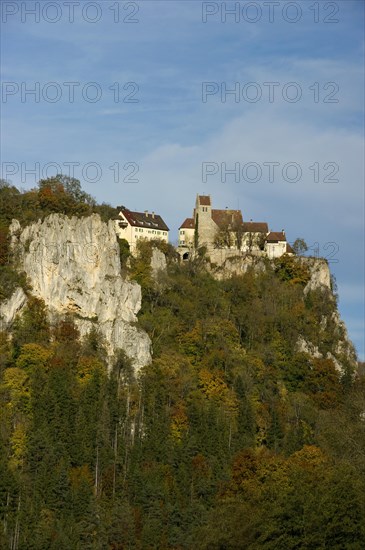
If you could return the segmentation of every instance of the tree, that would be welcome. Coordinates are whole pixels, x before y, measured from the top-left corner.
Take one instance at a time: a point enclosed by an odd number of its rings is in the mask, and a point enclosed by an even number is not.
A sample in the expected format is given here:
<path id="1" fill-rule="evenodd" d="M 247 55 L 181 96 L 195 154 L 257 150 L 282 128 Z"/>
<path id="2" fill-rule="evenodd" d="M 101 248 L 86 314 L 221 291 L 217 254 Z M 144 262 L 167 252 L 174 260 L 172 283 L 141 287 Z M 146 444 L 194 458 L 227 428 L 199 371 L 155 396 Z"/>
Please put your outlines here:
<path id="1" fill-rule="evenodd" d="M 232 245 L 232 228 L 227 218 L 220 225 L 216 232 L 214 239 L 214 246 L 217 248 L 230 248 Z"/>
<path id="2" fill-rule="evenodd" d="M 195 220 L 194 237 L 194 246 L 195 250 L 197 250 L 199 246 L 199 214 L 196 214 Z"/>
<path id="3" fill-rule="evenodd" d="M 240 220 L 234 219 L 234 221 L 232 225 L 232 230 L 235 240 L 236 249 L 241 250 L 244 232 L 243 230 L 243 226 Z"/>
<path id="4" fill-rule="evenodd" d="M 131 256 L 129 242 L 125 239 L 118 239 L 120 258 L 121 268 L 125 268 L 129 257 Z"/>
<path id="5" fill-rule="evenodd" d="M 55 179 L 61 183 L 66 193 L 67 193 L 77 202 L 81 202 L 93 206 L 95 205 L 95 199 L 84 191 L 82 190 L 80 181 L 78 179 L 62 174 L 57 174 Z"/>
<path id="6" fill-rule="evenodd" d="M 17 318 L 14 324 L 13 337 L 14 344 L 17 351 L 25 343 L 48 344 L 50 337 L 50 327 L 48 319 L 46 306 L 43 300 L 34 297 L 30 297 L 26 306 L 21 316 Z"/>
<path id="7" fill-rule="evenodd" d="M 2 224 L 0 224 L 0 266 L 2 266 L 8 264 L 9 260 L 9 244 L 8 227 Z"/>
<path id="8" fill-rule="evenodd" d="M 60 174 L 53 177 L 38 181 L 38 185 L 39 189 L 38 194 L 40 207 L 45 214 L 53 212 L 60 212 L 69 215 L 88 215 L 92 213 L 92 208 L 95 204 L 94 199 L 82 190 L 79 180 Z"/>
<path id="9" fill-rule="evenodd" d="M 308 249 L 308 247 L 304 239 L 302 238 L 297 238 L 293 244 L 292 247 L 295 253 L 295 254 L 300 255 L 304 255 L 304 254 Z"/>
<path id="10" fill-rule="evenodd" d="M 294 257 L 284 254 L 284 255 L 274 260 L 275 270 L 281 280 L 290 282 L 292 284 L 299 284 L 303 286 L 309 281 L 310 277 L 310 273 L 308 269 L 304 264 L 300 263 L 300 260 Z"/>
<path id="11" fill-rule="evenodd" d="M 30 370 L 30 369 L 39 367 L 45 369 L 52 354 L 50 350 L 44 347 L 37 344 L 30 343 L 22 346 L 20 353 L 16 361 L 16 366 L 21 369 Z"/>
<path id="12" fill-rule="evenodd" d="M 305 382 L 305 387 L 310 395 L 312 395 L 314 400 L 320 409 L 334 408 L 340 403 L 343 398 L 339 374 L 336 370 L 334 363 L 331 359 L 314 358 L 310 361 L 312 362 L 312 367 Z"/>

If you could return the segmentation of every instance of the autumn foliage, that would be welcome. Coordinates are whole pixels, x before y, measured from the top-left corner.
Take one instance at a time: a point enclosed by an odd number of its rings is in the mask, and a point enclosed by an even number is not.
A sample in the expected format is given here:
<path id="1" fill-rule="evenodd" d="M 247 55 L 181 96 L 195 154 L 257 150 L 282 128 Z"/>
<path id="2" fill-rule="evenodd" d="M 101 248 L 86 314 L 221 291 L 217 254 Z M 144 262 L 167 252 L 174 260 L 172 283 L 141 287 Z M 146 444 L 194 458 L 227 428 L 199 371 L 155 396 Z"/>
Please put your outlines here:
<path id="1" fill-rule="evenodd" d="M 181 266 L 171 253 L 167 271 L 155 280 L 149 263 L 151 252 L 146 245 L 137 261 L 131 262 L 128 276 L 141 282 L 143 299 L 138 325 L 149 333 L 154 348 L 153 361 L 136 376 L 132 364 L 121 349 L 110 364 L 96 325 L 81 339 L 77 317 L 50 318 L 45 303 L 28 292 L 28 303 L 9 331 L 0 333 L 0 547 L 15 550 L 69 549 L 142 550 L 341 549 L 362 550 L 365 546 L 365 421 L 364 372 L 355 373 L 346 356 L 335 351 L 344 335 L 334 321 L 337 301 L 330 291 L 302 291 L 309 274 L 287 258 L 258 273 L 251 271 L 224 281 L 214 280 L 204 267 L 204 257 Z M 64 211 L 70 214 L 96 208 L 73 181 L 44 181 L 37 190 L 21 194 L 10 187 L 1 188 L 0 197 L 10 199 L 1 212 L 4 221 L 19 214 L 25 224 L 38 212 Z M 1 300 L 12 287 L 13 266 L 2 265 L 5 286 Z M 297 348 L 299 336 L 317 348 L 317 358 Z M 3 264 L 7 255 L 7 233 L 0 228 L 0 258 Z M 111 214 L 104 204 L 105 216 Z"/>

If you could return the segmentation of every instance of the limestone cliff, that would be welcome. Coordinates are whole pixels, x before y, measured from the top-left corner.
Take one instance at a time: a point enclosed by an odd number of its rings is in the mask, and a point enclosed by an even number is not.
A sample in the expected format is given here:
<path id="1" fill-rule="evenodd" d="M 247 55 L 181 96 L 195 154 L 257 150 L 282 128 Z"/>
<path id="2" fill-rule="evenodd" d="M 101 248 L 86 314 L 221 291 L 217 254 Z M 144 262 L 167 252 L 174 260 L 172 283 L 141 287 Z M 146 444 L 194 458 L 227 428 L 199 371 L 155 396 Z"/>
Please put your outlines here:
<path id="1" fill-rule="evenodd" d="M 305 288 L 303 293 L 307 294 L 310 290 L 314 290 L 318 288 L 326 288 L 331 289 L 331 275 L 328 263 L 324 258 L 301 257 L 297 259 L 309 270 L 310 274 L 310 279 Z"/>
<path id="2" fill-rule="evenodd" d="M 152 275 L 155 280 L 158 276 L 158 274 L 162 271 L 166 271 L 167 267 L 167 260 L 165 255 L 162 251 L 157 248 L 153 248 L 152 251 L 151 263 Z"/>
<path id="3" fill-rule="evenodd" d="M 339 372 L 344 373 L 346 369 L 345 364 L 354 370 L 357 363 L 356 353 L 353 345 L 348 336 L 346 328 L 335 306 L 334 312 L 328 317 L 323 315 L 317 334 L 318 340 L 317 345 L 300 337 L 297 343 L 297 351 L 306 353 L 315 358 L 330 358 Z M 234 251 L 226 250 L 214 250 L 209 255 L 208 269 L 216 279 L 221 280 L 236 275 L 244 274 L 249 269 L 253 269 L 256 273 L 266 269 L 268 259 L 263 254 L 257 253 L 241 255 Z M 310 291 L 320 290 L 328 294 L 325 300 L 334 300 L 331 287 L 331 275 L 328 263 L 324 258 L 302 257 L 295 259 L 308 269 L 310 278 L 303 291 L 305 297 Z M 333 346 L 329 352 L 324 344 L 322 347 L 322 339 L 326 331 L 331 330 L 333 337 Z"/>
<path id="4" fill-rule="evenodd" d="M 1 328 L 6 328 L 11 325 L 17 313 L 22 309 L 26 302 L 27 298 L 22 288 L 18 287 L 9 299 L 6 300 L 0 304 L 0 314 Z"/>
<path id="5" fill-rule="evenodd" d="M 17 264 L 20 270 L 24 270 L 28 277 L 32 288 L 32 294 L 44 300 L 52 319 L 68 313 L 73 313 L 82 337 L 96 324 L 105 341 L 110 360 L 118 348 L 122 348 L 131 359 L 136 370 L 151 361 L 149 336 L 137 327 L 137 314 L 141 306 L 141 288 L 137 283 L 123 279 L 121 273 L 118 243 L 112 222 L 103 223 L 98 215 L 82 218 L 69 218 L 61 214 L 52 214 L 43 221 L 39 221 L 22 229 L 18 221 L 14 219 L 10 227 L 13 249 L 17 257 Z M 0 312 L 4 323 L 11 324 L 17 311 L 24 305 L 25 297 L 19 288 L 3 306 Z"/>
<path id="6" fill-rule="evenodd" d="M 209 261 L 208 268 L 216 279 L 221 280 L 236 275 L 240 275 L 253 268 L 257 272 L 265 270 L 266 265 L 265 261 L 269 261 L 265 253 L 239 253 L 233 250 L 218 249 L 209 251 Z M 309 271 L 310 275 L 310 279 L 304 290 L 305 294 L 310 290 L 314 290 L 317 288 L 331 288 L 331 276 L 328 264 L 326 260 L 322 258 L 304 257 L 298 257 L 297 261 L 301 262 Z"/>

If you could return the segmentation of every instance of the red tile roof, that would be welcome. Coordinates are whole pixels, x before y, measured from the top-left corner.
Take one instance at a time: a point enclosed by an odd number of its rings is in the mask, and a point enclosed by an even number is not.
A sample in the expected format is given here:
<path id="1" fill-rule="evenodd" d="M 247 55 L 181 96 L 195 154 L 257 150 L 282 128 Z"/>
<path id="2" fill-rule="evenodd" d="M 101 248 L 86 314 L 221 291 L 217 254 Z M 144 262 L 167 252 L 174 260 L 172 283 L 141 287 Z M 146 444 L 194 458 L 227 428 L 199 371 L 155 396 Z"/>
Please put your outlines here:
<path id="1" fill-rule="evenodd" d="M 211 206 L 211 201 L 210 196 L 200 196 L 198 197 L 199 201 L 199 205 L 204 206 Z"/>
<path id="2" fill-rule="evenodd" d="M 286 253 L 289 253 L 294 254 L 294 250 L 293 249 L 289 243 L 287 243 L 286 246 Z"/>
<path id="3" fill-rule="evenodd" d="M 219 226 L 235 223 L 241 224 L 244 232 L 259 232 L 267 234 L 268 232 L 268 227 L 267 223 L 263 222 L 242 222 L 242 215 L 241 211 L 237 210 L 230 210 L 226 209 L 222 210 L 216 210 L 212 209 L 212 218 L 215 223 Z M 194 218 L 187 218 L 182 224 L 179 229 L 194 229 L 195 227 Z"/>
<path id="4" fill-rule="evenodd" d="M 121 211 L 124 216 L 130 224 L 132 226 L 169 231 L 168 227 L 160 216 L 156 214 L 148 213 L 133 212 L 127 209 L 122 209 Z"/>
<path id="5" fill-rule="evenodd" d="M 266 239 L 267 242 L 270 242 L 275 243 L 281 241 L 286 241 L 285 233 L 281 232 L 270 232 Z"/>
<path id="6" fill-rule="evenodd" d="M 231 224 L 242 224 L 243 222 L 242 218 L 242 214 L 240 210 L 230 210 L 226 209 L 222 210 L 218 210 L 212 209 L 212 219 L 219 227 L 224 225 Z"/>
<path id="7" fill-rule="evenodd" d="M 244 232 L 261 232 L 267 234 L 268 232 L 268 224 L 265 222 L 255 222 L 249 221 L 251 222 L 243 222 L 242 227 Z"/>
<path id="8" fill-rule="evenodd" d="M 180 227 L 179 229 L 194 229 L 195 227 L 194 219 L 192 218 L 187 218 Z"/>

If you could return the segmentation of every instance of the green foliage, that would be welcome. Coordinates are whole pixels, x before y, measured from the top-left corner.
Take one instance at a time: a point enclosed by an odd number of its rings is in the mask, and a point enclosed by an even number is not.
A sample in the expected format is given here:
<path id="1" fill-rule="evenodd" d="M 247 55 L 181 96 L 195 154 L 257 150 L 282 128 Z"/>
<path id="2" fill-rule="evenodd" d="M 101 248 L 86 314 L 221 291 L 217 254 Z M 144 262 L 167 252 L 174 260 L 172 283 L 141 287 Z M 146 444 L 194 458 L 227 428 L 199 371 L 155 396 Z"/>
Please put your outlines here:
<path id="1" fill-rule="evenodd" d="M 9 265 L 4 265 L 0 267 L 0 301 L 10 298 L 14 291 L 19 287 L 23 288 L 23 290 L 28 290 L 29 286 L 27 282 L 25 272 L 19 272 Z"/>
<path id="2" fill-rule="evenodd" d="M 43 300 L 34 297 L 30 297 L 25 308 L 20 317 L 18 316 L 14 324 L 13 331 L 13 337 L 14 347 L 17 353 L 18 353 L 21 346 L 26 343 L 48 344 L 50 337 L 50 328 L 47 314 L 47 310 Z"/>
<path id="3" fill-rule="evenodd" d="M 1 224 L 0 225 L 0 265 L 1 267 L 7 264 L 8 264 L 9 260 L 10 253 L 9 244 L 8 227 L 3 223 Z"/>
<path id="4" fill-rule="evenodd" d="M 39 205 L 43 213 L 50 214 L 48 213 L 59 212 L 69 215 L 89 215 L 92 211 L 91 207 L 93 203 L 92 198 L 81 190 L 80 181 L 62 175 L 58 175 L 53 178 L 49 178 L 45 180 L 40 180 L 38 195 Z"/>
<path id="5" fill-rule="evenodd" d="M 284 254 L 284 255 L 274 260 L 275 265 L 275 269 L 277 273 L 281 280 L 290 282 L 292 284 L 300 284 L 304 286 L 310 279 L 310 275 L 309 271 L 306 267 L 291 256 Z"/>
<path id="6" fill-rule="evenodd" d="M 15 187 L 5 182 L 0 187 L 0 265 L 5 261 L 7 252 L 5 238 L 5 233 L 13 218 L 17 219 L 23 227 L 44 218 L 52 213 L 62 213 L 68 216 L 88 216 L 94 212 L 99 213 L 104 222 L 117 217 L 118 211 L 105 203 L 97 205 L 94 199 L 82 189 L 79 180 L 62 174 L 57 175 L 38 182 L 38 187 L 29 191 L 20 191 Z"/>
<path id="7" fill-rule="evenodd" d="M 95 200 L 88 194 L 82 190 L 81 186 L 80 181 L 72 177 L 62 174 L 57 174 L 54 179 L 61 184 L 66 194 L 67 194 L 77 203 L 83 203 L 91 205 L 95 205 Z M 49 181 L 52 181 L 52 178 L 47 180 L 42 180 L 39 184 L 39 188 L 41 189 L 43 185 L 49 186 Z"/>
<path id="8" fill-rule="evenodd" d="M 363 510 L 361 492 L 364 488 L 363 482 L 348 463 L 331 464 L 326 456 L 315 446 L 307 446 L 287 459 L 282 457 L 263 453 L 244 452 L 236 455 L 232 468 L 232 480 L 214 508 L 209 513 L 204 527 L 199 530 L 197 536 L 198 548 L 212 549 L 227 548 L 233 549 L 244 548 L 252 549 L 265 548 L 360 548 L 364 540 Z M 351 479 L 351 471 L 355 478 Z"/>
<path id="9" fill-rule="evenodd" d="M 27 370 L 40 367 L 45 368 L 51 356 L 51 352 L 46 348 L 34 343 L 24 344 L 21 349 L 18 357 L 16 361 L 16 365 L 18 368 Z"/>
<path id="10" fill-rule="evenodd" d="M 171 251 L 167 272 L 157 281 L 151 273 L 152 245 L 170 251 L 163 243 L 140 243 L 137 256 L 130 259 L 132 276 L 142 284 L 143 304 L 138 324 L 149 332 L 153 346 L 153 361 L 137 375 L 125 353 L 119 350 L 112 365 L 107 364 L 104 343 L 96 326 L 82 339 L 71 315 L 49 326 L 45 303 L 32 297 L 13 328 L 12 338 L 0 332 L 0 547 L 12 547 L 17 539 L 19 549 L 172 549 L 348 548 L 363 549 L 365 533 L 364 491 L 365 465 L 364 380 L 360 370 L 357 377 L 341 378 L 328 354 L 342 335 L 333 320 L 337 302 L 329 291 L 309 291 L 304 297 L 303 288 L 307 275 L 300 263 L 283 259 L 259 274 L 253 271 L 218 282 L 204 268 L 204 255 L 180 265 Z M 314 358 L 296 348 L 299 336 L 317 346 L 323 358 Z M 55 184 L 52 194 L 61 193 Z"/>
<path id="11" fill-rule="evenodd" d="M 118 239 L 121 267 L 125 269 L 129 256 L 130 258 L 130 247 L 128 241 L 125 239 Z"/>
<path id="12" fill-rule="evenodd" d="M 194 246 L 195 250 L 197 250 L 199 246 L 199 214 L 196 214 L 195 219 L 194 238 Z"/>
<path id="13" fill-rule="evenodd" d="M 0 301 L 4 300 L 10 297 L 16 288 L 20 286 L 26 291 L 28 287 L 25 274 L 16 269 L 14 260 L 10 245 L 8 226 L 7 222 L 4 217 L 1 216 L 1 210 L 0 213 Z M 0 198 L 3 191 L 8 191 L 8 187 L 0 188 Z"/>
<path id="14" fill-rule="evenodd" d="M 95 204 L 93 207 L 93 211 L 98 214 L 99 214 L 102 220 L 102 221 L 107 222 L 110 220 L 114 220 L 118 218 L 119 211 L 118 209 L 113 207 L 108 204 L 103 202 L 101 205 Z"/>
<path id="15" fill-rule="evenodd" d="M 160 239 L 153 239 L 149 241 L 151 247 L 156 248 L 162 252 L 165 256 L 167 260 L 168 264 L 169 263 L 179 260 L 179 255 L 176 250 L 174 246 L 170 243 L 168 243 Z"/>
<path id="16" fill-rule="evenodd" d="M 130 276 L 141 285 L 143 294 L 146 295 L 152 291 L 153 286 L 151 262 L 152 256 L 152 244 L 146 240 L 139 240 L 136 249 L 136 254 L 131 257 L 131 261 Z"/>

